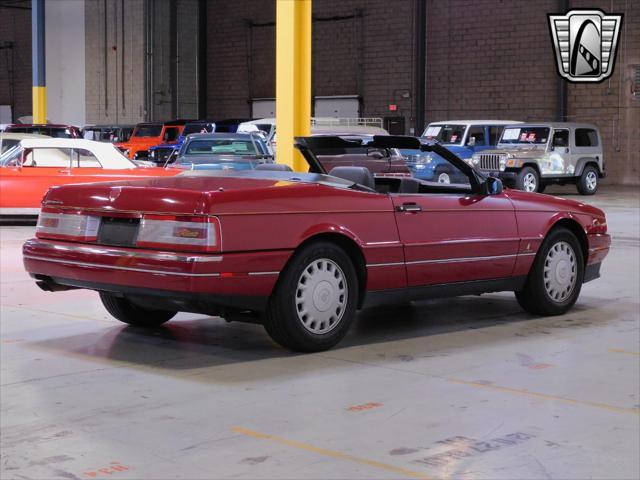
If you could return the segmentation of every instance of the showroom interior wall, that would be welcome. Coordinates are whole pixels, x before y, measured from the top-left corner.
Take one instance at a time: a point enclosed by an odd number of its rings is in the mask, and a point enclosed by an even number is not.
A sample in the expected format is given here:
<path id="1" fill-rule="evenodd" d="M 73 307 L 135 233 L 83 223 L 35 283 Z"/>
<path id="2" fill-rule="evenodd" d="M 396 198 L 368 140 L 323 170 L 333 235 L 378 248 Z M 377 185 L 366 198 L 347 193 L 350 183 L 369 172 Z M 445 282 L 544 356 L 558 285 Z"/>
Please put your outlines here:
<path id="1" fill-rule="evenodd" d="M 165 120 L 178 117 L 198 118 L 198 77 L 197 73 L 199 0 L 171 0 L 163 1 L 141 0 L 86 0 L 86 74 L 87 88 L 92 94 L 87 100 L 87 122 L 102 124 L 126 124 L 149 120 Z"/>
<path id="2" fill-rule="evenodd" d="M 547 14 L 562 11 L 559 0 L 542 0 L 534 2 L 504 2 L 496 9 L 494 2 L 483 1 L 467 2 L 460 0 L 443 1 L 429 0 L 427 8 L 427 82 L 426 115 L 427 121 L 457 118 L 498 118 L 530 121 L 560 119 L 557 102 L 558 78 L 548 29 L 539 27 L 547 24 Z M 597 84 L 567 84 L 567 121 L 596 123 L 603 135 L 604 153 L 608 177 L 606 182 L 640 185 L 640 95 L 633 95 L 632 88 L 635 69 L 640 68 L 640 2 L 625 0 L 572 0 L 568 8 L 599 8 L 609 13 L 624 13 L 624 22 L 621 29 L 615 70 L 610 80 Z"/>
<path id="3" fill-rule="evenodd" d="M 414 25 L 413 16 L 415 0 L 403 0 L 391 2 L 383 0 L 315 0 L 313 4 L 312 96 L 359 96 L 361 103 L 360 115 L 365 116 L 404 118 L 408 130 L 413 116 L 413 41 Z M 273 98 L 275 94 L 275 28 L 275 2 L 209 0 L 208 5 L 208 66 L 207 73 L 209 93 L 207 97 L 209 112 L 217 117 L 248 117 L 251 113 L 251 100 L 258 98 Z M 388 110 L 390 104 L 398 106 L 395 111 Z"/>
<path id="4" fill-rule="evenodd" d="M 84 40 L 85 32 L 85 0 L 56 0 L 45 2 L 45 25 L 50 27 L 45 27 L 46 57 L 45 63 L 47 88 L 47 117 L 50 122 L 77 125 L 85 125 L 85 44 Z"/>
<path id="5" fill-rule="evenodd" d="M 177 116 L 191 117 L 199 99 L 207 106 L 196 111 L 213 118 L 250 116 L 252 98 L 274 98 L 275 28 L 275 1 L 234 0 L 206 0 L 206 38 L 198 38 L 199 0 L 85 0 L 86 121 L 92 123 L 132 123 L 147 119 L 161 119 L 173 110 Z M 547 14 L 560 11 L 566 2 L 555 0 L 501 2 L 499 9 L 489 0 L 426 0 L 426 121 L 473 117 L 553 120 L 560 117 L 557 92 L 564 81 L 557 77 L 549 33 L 546 28 Z M 405 132 L 409 134 L 414 116 L 415 68 L 415 0 L 314 0 L 313 96 L 357 95 L 361 101 L 361 115 L 403 119 Z M 633 94 L 633 82 L 640 64 L 640 2 L 633 0 L 570 0 L 569 8 L 600 8 L 607 12 L 625 14 L 614 76 L 599 85 L 566 85 L 567 120 L 594 122 L 602 130 L 609 183 L 640 184 L 640 94 Z M 31 69 L 30 0 L 0 7 L 0 105 L 15 103 L 15 117 L 31 114 Z M 199 39 L 206 44 L 206 72 L 197 61 Z M 202 73 L 206 73 L 206 82 L 197 82 Z M 9 42 L 11 49 L 1 48 Z"/>
<path id="6" fill-rule="evenodd" d="M 31 19 L 30 0 L 25 2 L 15 3 L 8 7 L 0 5 L 0 105 L 8 105 L 12 107 L 14 120 L 22 116 L 31 115 Z"/>

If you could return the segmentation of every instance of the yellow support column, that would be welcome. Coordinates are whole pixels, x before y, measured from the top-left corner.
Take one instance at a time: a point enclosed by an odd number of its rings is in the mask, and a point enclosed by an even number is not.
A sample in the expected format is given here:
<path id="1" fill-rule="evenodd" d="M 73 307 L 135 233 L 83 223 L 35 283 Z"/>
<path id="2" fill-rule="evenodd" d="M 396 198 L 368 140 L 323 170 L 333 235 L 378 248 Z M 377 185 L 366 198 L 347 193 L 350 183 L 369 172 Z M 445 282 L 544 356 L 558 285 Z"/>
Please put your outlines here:
<path id="1" fill-rule="evenodd" d="M 294 136 L 306 136 L 310 135 L 311 91 L 311 54 L 312 0 L 276 0 L 276 119 L 277 145 L 276 162 L 289 165 L 296 171 L 307 171 L 307 165 L 300 153 L 293 148 Z"/>
<path id="2" fill-rule="evenodd" d="M 46 95 L 46 86 L 32 86 L 32 108 L 33 124 L 46 124 L 47 122 L 46 110 L 47 106 Z"/>

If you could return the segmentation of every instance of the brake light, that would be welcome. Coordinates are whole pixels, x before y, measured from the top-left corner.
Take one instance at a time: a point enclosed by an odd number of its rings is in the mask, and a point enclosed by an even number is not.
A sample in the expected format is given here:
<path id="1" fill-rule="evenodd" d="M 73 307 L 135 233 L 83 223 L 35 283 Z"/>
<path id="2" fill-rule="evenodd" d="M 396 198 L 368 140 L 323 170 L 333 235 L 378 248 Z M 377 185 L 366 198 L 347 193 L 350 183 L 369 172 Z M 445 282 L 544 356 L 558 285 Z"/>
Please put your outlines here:
<path id="1" fill-rule="evenodd" d="M 154 248 L 187 251 L 221 251 L 221 234 L 219 220 L 215 217 L 201 217 L 154 215 L 144 215 L 141 221 L 136 243 L 137 247 Z"/>
<path id="2" fill-rule="evenodd" d="M 36 231 L 36 237 L 41 238 L 48 238 L 81 241 L 96 241 L 100 222 L 100 217 L 87 215 L 80 212 L 74 213 L 63 213 L 62 211 L 50 210 L 43 210 L 39 216 Z"/>

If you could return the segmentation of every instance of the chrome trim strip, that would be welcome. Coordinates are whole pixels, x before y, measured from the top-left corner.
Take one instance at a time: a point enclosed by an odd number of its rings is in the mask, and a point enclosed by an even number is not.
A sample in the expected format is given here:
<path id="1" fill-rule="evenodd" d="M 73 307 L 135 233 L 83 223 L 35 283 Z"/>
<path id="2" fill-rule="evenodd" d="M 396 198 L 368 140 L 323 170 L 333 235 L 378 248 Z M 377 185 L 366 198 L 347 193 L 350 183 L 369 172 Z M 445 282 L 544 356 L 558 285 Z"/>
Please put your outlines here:
<path id="1" fill-rule="evenodd" d="M 141 252 L 132 252 L 106 247 L 99 245 L 80 245 L 58 244 L 37 240 L 33 245 L 39 248 L 45 248 L 62 252 L 76 252 L 88 254 L 95 254 L 104 255 L 112 257 L 148 259 L 163 261 L 174 261 L 188 263 L 197 263 L 220 262 L 223 260 L 223 256 L 191 255 L 180 254 L 171 252 L 164 252 L 152 253 L 140 251 Z"/>
<path id="2" fill-rule="evenodd" d="M 278 275 L 281 273 L 278 271 L 266 271 L 262 272 L 248 272 L 248 275 L 251 276 L 272 275 Z"/>
<path id="3" fill-rule="evenodd" d="M 405 265 L 405 262 L 394 262 L 390 263 L 385 263 L 371 264 L 367 264 L 366 267 L 374 267 L 393 266 L 400 266 Z"/>
<path id="4" fill-rule="evenodd" d="M 220 273 L 191 273 L 171 272 L 158 270 L 128 267 L 82 262 L 78 262 L 74 261 L 48 258 L 29 255 L 24 255 L 24 258 L 29 259 L 47 262 L 57 263 L 83 267 L 128 271 L 148 273 L 154 274 L 175 276 L 194 277 L 219 277 Z"/>
<path id="5" fill-rule="evenodd" d="M 484 261 L 496 259 L 530 256 L 536 255 L 536 251 L 531 253 L 524 253 L 503 255 L 479 257 L 465 257 L 442 259 L 424 260 L 405 262 L 377 263 L 379 264 L 367 264 L 366 267 L 400 266 L 401 265 L 429 264 L 450 263 L 456 263 L 476 261 Z"/>
<path id="6" fill-rule="evenodd" d="M 510 254 L 508 255 L 487 256 L 481 257 L 464 257 L 456 258 L 442 259 L 422 260 L 416 261 L 406 262 L 407 265 L 424 264 L 456 263 L 468 262 L 481 261 L 485 261 L 498 259 L 518 257 L 518 254 Z"/>

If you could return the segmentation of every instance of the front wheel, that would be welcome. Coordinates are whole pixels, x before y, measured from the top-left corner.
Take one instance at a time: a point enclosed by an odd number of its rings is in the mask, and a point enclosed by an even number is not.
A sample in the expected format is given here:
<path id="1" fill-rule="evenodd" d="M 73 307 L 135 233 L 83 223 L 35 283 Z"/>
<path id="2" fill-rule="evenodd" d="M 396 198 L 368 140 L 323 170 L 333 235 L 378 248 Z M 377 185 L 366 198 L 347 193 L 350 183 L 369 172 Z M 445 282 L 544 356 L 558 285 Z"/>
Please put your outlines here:
<path id="1" fill-rule="evenodd" d="M 578 181 L 577 186 L 578 192 L 583 195 L 591 195 L 595 194 L 598 188 L 599 184 L 599 174 L 597 169 L 591 165 L 587 165 L 584 169 L 580 178 Z"/>
<path id="2" fill-rule="evenodd" d="M 327 242 L 316 242 L 305 247 L 295 255 L 279 279 L 269 303 L 264 322 L 265 328 L 274 341 L 286 348 L 296 351 L 313 352 L 326 350 L 337 344 L 347 332 L 355 316 L 358 294 L 356 270 L 346 252 L 334 244 Z"/>
<path id="3" fill-rule="evenodd" d="M 163 324 L 175 316 L 177 312 L 171 311 L 149 309 L 137 306 L 125 298 L 116 296 L 106 292 L 99 292 L 100 298 L 107 311 L 115 318 L 123 322 L 133 326 L 152 328 Z"/>
<path id="4" fill-rule="evenodd" d="M 578 298 L 583 281 L 584 273 L 584 261 L 580 245 L 575 235 L 570 231 L 564 228 L 556 228 L 550 233 L 542 244 L 534 261 L 523 290 L 515 293 L 517 299 L 522 308 L 531 313 L 543 315 L 559 315 L 564 313 L 572 307 Z"/>
<path id="5" fill-rule="evenodd" d="M 449 172 L 445 169 L 437 169 L 435 173 L 435 176 L 437 183 L 446 184 L 450 184 L 451 182 L 451 176 Z"/>
<path id="6" fill-rule="evenodd" d="M 515 183 L 516 189 L 528 192 L 537 192 L 540 186 L 540 178 L 538 172 L 534 168 L 530 167 L 524 167 L 518 172 Z"/>

